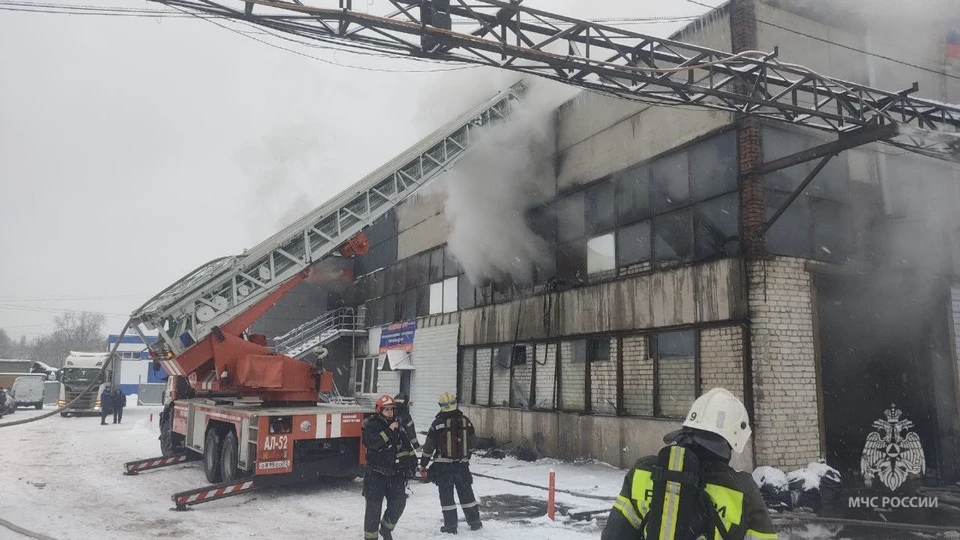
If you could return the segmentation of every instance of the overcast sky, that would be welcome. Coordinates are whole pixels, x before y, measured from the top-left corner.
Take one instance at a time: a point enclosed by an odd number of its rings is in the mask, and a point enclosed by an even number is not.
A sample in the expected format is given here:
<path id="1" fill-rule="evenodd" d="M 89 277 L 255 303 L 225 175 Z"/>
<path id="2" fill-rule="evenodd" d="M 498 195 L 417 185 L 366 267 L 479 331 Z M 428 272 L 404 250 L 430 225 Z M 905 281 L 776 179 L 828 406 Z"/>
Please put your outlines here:
<path id="1" fill-rule="evenodd" d="M 132 310 L 195 267 L 215 257 L 241 252 L 359 179 L 443 123 L 492 94 L 517 76 L 486 68 L 449 71 L 450 65 L 368 57 L 295 45 L 256 33 L 248 27 L 225 22 L 243 35 L 202 20 L 59 15 L 0 11 L 0 324 L 14 338 L 50 332 L 54 315 L 67 309 L 107 313 L 108 332 L 118 332 Z M 528 5 L 583 18 L 697 15 L 707 8 L 680 0 L 527 0 Z M 680 27 L 679 23 L 628 25 L 637 31 L 664 36 Z M 156 8 L 157 4 L 143 1 L 101 0 L 97 5 Z M 287 46 L 319 60 L 276 49 L 251 38 Z M 367 3 L 373 13 L 389 11 L 382 0 Z M 311 5 L 329 6 L 331 0 L 312 0 Z"/>

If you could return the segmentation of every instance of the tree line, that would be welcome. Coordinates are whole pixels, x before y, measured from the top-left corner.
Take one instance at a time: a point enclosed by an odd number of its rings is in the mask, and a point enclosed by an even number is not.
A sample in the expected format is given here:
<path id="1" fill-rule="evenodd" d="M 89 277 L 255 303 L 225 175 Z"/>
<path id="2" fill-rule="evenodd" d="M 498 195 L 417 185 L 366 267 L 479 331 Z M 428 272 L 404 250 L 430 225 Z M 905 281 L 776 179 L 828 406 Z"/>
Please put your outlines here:
<path id="1" fill-rule="evenodd" d="M 80 351 L 93 352 L 105 350 L 106 344 L 106 337 L 102 330 L 105 325 L 105 317 L 102 313 L 80 312 L 66 312 L 55 317 L 53 331 L 28 340 L 23 334 L 18 340 L 13 339 L 5 329 L 0 328 L 0 358 L 11 359 L 23 358 L 43 362 L 53 367 L 61 367 L 63 362 L 69 351 Z"/>

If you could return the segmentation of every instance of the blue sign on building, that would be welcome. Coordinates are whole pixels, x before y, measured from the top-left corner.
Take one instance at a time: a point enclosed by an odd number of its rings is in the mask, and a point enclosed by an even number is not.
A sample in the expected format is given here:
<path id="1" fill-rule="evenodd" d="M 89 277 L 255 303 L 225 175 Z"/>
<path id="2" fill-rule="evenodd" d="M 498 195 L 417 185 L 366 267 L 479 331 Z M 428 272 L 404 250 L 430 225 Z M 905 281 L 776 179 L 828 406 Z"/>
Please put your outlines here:
<path id="1" fill-rule="evenodd" d="M 413 348 L 414 336 L 417 324 L 415 319 L 398 323 L 392 324 L 382 329 L 380 342 L 379 353 L 384 354 L 390 350 L 401 350 L 408 353 L 412 352 Z"/>

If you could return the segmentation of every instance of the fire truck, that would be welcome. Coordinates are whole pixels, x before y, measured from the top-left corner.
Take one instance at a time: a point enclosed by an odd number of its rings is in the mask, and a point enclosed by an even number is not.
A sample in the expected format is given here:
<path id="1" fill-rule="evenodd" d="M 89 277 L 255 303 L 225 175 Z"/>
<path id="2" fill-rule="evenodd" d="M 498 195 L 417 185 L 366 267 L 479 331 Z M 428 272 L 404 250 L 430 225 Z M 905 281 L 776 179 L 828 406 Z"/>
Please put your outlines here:
<path id="1" fill-rule="evenodd" d="M 159 337 L 150 347 L 150 354 L 170 376 L 160 419 L 161 456 L 125 463 L 125 475 L 201 459 L 208 486 L 172 495 L 177 510 L 258 488 L 332 477 L 357 477 L 363 464 L 362 421 L 374 411 L 357 405 L 323 402 L 333 389 L 333 373 L 323 370 L 323 353 L 314 364 L 282 353 L 268 346 L 265 335 L 248 333 L 248 329 L 289 291 L 304 280 L 316 284 L 330 277 L 330 260 L 343 261 L 366 253 L 369 248 L 363 229 L 467 154 L 476 138 L 474 131 L 508 119 L 526 89 L 520 82 L 461 115 L 306 216 L 241 255 L 216 259 L 188 274 L 134 311 L 127 326 L 142 336 L 155 331 Z"/>
<path id="2" fill-rule="evenodd" d="M 319 208 L 242 255 L 218 259 L 200 267 L 133 312 L 131 327 L 160 334 L 150 352 L 182 386 L 161 417 L 163 457 L 126 463 L 128 474 L 194 459 L 202 459 L 207 480 L 216 484 L 172 496 L 178 509 L 257 487 L 330 475 L 354 475 L 363 459 L 360 431 L 366 408 L 317 402 L 333 380 L 320 366 L 272 351 L 263 336 L 246 333 L 253 322 L 326 259 L 357 256 L 369 249 L 362 230 L 470 151 L 476 129 L 508 119 L 525 90 L 520 83 L 462 115 Z M 340 0 L 328 7 L 308 6 L 298 0 L 155 0 L 200 15 L 238 20 L 305 39 L 333 40 L 355 50 L 485 65 L 552 79 L 622 99 L 712 109 L 817 128 L 838 135 L 835 141 L 766 163 L 750 163 L 747 180 L 808 161 L 820 162 L 764 224 L 766 231 L 835 155 L 850 148 L 879 141 L 934 157 L 960 161 L 960 107 L 914 97 L 919 87 L 888 91 L 821 75 L 800 65 L 779 61 L 779 50 L 724 52 L 535 9 L 516 1 L 390 0 L 398 10 L 382 17 L 354 8 L 351 0 Z M 470 34 L 451 29 L 454 18 L 477 25 Z M 745 250 L 753 250 L 755 237 L 744 238 Z"/>

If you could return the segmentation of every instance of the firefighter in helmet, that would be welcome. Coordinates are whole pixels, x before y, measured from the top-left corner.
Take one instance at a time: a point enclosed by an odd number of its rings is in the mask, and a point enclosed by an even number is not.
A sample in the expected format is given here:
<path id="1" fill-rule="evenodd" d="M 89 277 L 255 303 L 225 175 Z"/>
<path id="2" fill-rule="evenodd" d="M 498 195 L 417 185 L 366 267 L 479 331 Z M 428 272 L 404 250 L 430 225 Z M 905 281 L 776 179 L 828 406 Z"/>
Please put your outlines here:
<path id="1" fill-rule="evenodd" d="M 666 435 L 663 440 L 667 445 L 657 455 L 640 458 L 628 473 L 601 536 L 601 540 L 633 540 L 647 538 L 670 538 L 681 540 L 700 538 L 731 540 L 775 540 L 777 536 L 757 486 L 749 473 L 735 471 L 729 464 L 732 451 L 742 452 L 751 434 L 747 411 L 741 402 L 730 392 L 721 388 L 715 388 L 698 398 L 691 407 L 681 428 Z"/>
<path id="2" fill-rule="evenodd" d="M 415 450 L 420 450 L 420 443 L 419 443 L 415 426 L 411 413 L 410 408 L 412 404 L 407 393 L 401 392 L 396 395 L 394 399 L 397 405 L 397 412 L 396 417 L 402 427 L 406 432 L 409 440 Z"/>
<path id="3" fill-rule="evenodd" d="M 392 540 L 392 533 L 405 508 L 406 500 L 406 486 L 412 468 L 403 462 L 416 458 L 415 454 L 404 430 L 396 418 L 396 404 L 394 398 L 384 394 L 376 403 L 376 414 L 364 420 L 362 434 L 363 443 L 366 449 L 366 466 L 363 485 L 363 494 L 366 500 L 364 524 L 364 539 L 375 540 L 380 536 L 387 540 Z M 384 498 L 386 501 L 386 509 L 381 516 Z"/>
<path id="4" fill-rule="evenodd" d="M 472 487 L 472 477 L 469 467 L 469 461 L 474 443 L 475 431 L 471 422 L 458 408 L 456 397 L 447 391 L 439 398 L 440 411 L 436 416 L 430 427 L 423 446 L 420 464 L 421 475 L 425 474 L 427 465 L 432 459 L 433 463 L 429 468 L 429 478 L 437 484 L 444 524 L 440 532 L 456 534 L 458 519 L 457 505 L 454 499 L 454 490 L 456 490 L 461 508 L 472 531 L 482 528 L 478 506 Z"/>

